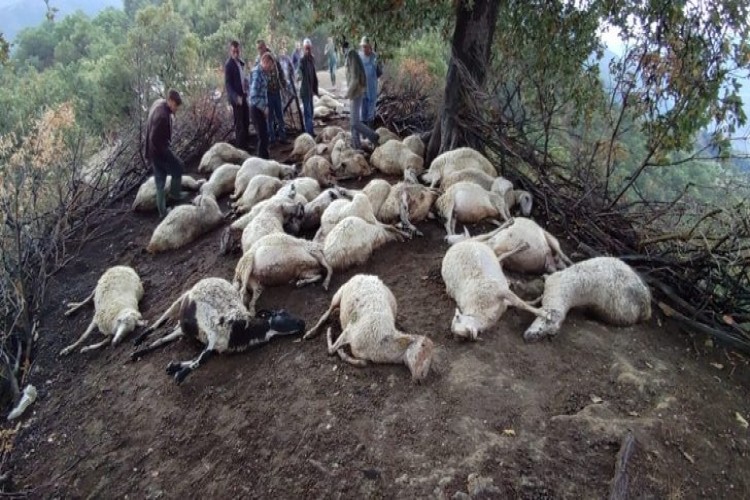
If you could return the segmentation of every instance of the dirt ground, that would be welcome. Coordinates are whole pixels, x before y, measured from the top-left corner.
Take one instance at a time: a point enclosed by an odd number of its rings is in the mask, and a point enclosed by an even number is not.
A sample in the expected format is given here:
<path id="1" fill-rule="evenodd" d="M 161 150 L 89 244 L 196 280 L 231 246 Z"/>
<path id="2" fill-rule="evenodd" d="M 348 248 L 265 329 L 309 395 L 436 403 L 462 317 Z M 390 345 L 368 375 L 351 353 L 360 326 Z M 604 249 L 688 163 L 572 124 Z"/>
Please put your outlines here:
<path id="1" fill-rule="evenodd" d="M 242 354 L 214 357 L 178 387 L 164 371 L 168 361 L 192 359 L 201 347 L 189 341 L 176 342 L 134 363 L 127 362 L 131 344 L 58 359 L 59 350 L 77 338 L 91 319 L 92 308 L 85 308 L 69 319 L 63 316 L 63 301 L 84 299 L 107 266 L 131 264 L 142 277 L 146 291 L 140 307 L 145 319 L 154 320 L 180 293 L 205 276 L 232 277 L 238 255 L 218 256 L 220 228 L 185 249 L 153 257 L 144 251 L 158 218 L 129 212 L 129 200 L 97 220 L 102 234 L 83 248 L 81 255 L 52 279 L 31 378 L 40 396 L 24 418 L 10 466 L 15 487 L 36 497 L 95 498 L 465 498 L 469 492 L 478 498 L 600 498 L 608 496 L 620 444 L 629 429 L 636 437 L 636 450 L 628 463 L 630 494 L 639 498 L 747 498 L 750 494 L 750 432 L 735 416 L 750 420 L 750 371 L 744 359 L 685 334 L 657 317 L 648 324 L 616 330 L 573 313 L 555 340 L 527 346 L 520 337 L 532 316 L 512 309 L 476 344 L 449 337 L 454 304 L 445 292 L 439 267 L 447 247 L 441 225 L 431 221 L 419 226 L 426 236 L 381 248 L 366 265 L 334 275 L 329 292 L 316 285 L 303 288 L 281 287 L 265 290 L 258 307 L 284 307 L 313 324 L 340 285 L 357 273 L 377 274 L 390 287 L 399 302 L 399 322 L 407 332 L 428 335 L 439 347 L 434 371 L 421 386 L 412 383 L 405 365 L 372 365 L 359 369 L 327 355 L 323 335 L 309 342 L 287 337 Z"/>

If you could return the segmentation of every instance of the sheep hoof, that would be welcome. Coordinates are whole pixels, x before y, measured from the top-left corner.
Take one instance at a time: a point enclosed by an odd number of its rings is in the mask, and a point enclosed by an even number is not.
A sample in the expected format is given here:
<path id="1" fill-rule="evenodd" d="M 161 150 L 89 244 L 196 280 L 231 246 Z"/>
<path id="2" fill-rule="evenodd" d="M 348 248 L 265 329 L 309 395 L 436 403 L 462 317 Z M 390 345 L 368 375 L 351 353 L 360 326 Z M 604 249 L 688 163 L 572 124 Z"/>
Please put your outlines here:
<path id="1" fill-rule="evenodd" d="M 69 353 L 73 350 L 69 347 L 61 350 L 58 355 L 61 356 L 65 356 L 69 354 Z"/>
<path id="2" fill-rule="evenodd" d="M 177 372 L 174 376 L 175 381 L 178 385 L 181 384 L 190 372 L 190 371 L 192 371 L 187 368 L 183 368 L 178 371 Z"/>
<path id="3" fill-rule="evenodd" d="M 177 362 L 171 362 L 167 365 L 166 369 L 166 373 L 171 376 L 175 375 L 179 372 L 181 368 L 181 364 Z"/>
<path id="4" fill-rule="evenodd" d="M 523 338 L 526 343 L 531 343 L 538 342 L 542 340 L 546 337 L 546 335 L 539 333 L 524 333 Z"/>

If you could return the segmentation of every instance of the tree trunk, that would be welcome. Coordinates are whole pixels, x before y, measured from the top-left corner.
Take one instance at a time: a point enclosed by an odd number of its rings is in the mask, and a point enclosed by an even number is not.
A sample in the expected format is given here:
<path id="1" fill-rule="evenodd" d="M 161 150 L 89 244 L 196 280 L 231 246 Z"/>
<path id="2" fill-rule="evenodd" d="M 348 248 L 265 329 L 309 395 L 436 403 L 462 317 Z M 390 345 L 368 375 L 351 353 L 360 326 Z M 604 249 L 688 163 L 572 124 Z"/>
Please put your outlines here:
<path id="1" fill-rule="evenodd" d="M 477 147 L 480 143 L 478 138 L 470 136 L 460 129 L 457 123 L 457 118 L 465 107 L 465 100 L 473 98 L 464 91 L 467 87 L 466 73 L 459 70 L 459 64 L 465 67 L 472 80 L 480 87 L 484 84 L 487 71 L 500 1 L 496 0 L 459 0 L 457 4 L 456 23 L 452 41 L 452 53 L 447 76 L 443 106 L 430 138 L 426 153 L 426 165 L 430 164 L 435 157 L 443 152 L 463 146 Z"/>

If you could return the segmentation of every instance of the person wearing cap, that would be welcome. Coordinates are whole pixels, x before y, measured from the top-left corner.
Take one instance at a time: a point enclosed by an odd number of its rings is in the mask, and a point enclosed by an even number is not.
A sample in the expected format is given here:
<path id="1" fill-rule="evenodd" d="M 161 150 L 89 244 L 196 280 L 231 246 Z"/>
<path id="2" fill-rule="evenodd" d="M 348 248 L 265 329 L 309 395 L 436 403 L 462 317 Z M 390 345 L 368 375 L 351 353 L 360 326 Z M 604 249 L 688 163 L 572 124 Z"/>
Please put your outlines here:
<path id="1" fill-rule="evenodd" d="M 375 114 L 378 90 L 378 79 L 381 74 L 377 55 L 372 49 L 368 36 L 363 36 L 360 43 L 360 50 L 359 55 L 364 66 L 367 84 L 367 89 L 363 100 L 362 115 L 362 121 L 371 128 L 375 118 Z"/>
<path id="2" fill-rule="evenodd" d="M 300 96 L 302 100 L 304 111 L 304 121 L 305 131 L 309 134 L 314 136 L 313 123 L 313 95 L 319 96 L 318 89 L 318 82 L 315 67 L 315 62 L 312 53 L 312 44 L 309 39 L 305 39 L 303 43 L 303 55 L 300 61 L 299 72 L 301 82 L 300 89 Z"/>
<path id="3" fill-rule="evenodd" d="M 332 85 L 335 89 L 336 83 L 336 72 L 338 63 L 335 45 L 333 38 L 329 37 L 326 45 L 324 49 L 324 53 L 327 58 L 328 68 L 330 75 Z"/>
<path id="4" fill-rule="evenodd" d="M 363 111 L 363 101 L 367 88 L 367 83 L 364 66 L 361 59 L 355 50 L 350 50 L 347 54 L 345 63 L 346 63 L 347 92 L 346 96 L 350 101 L 350 119 L 352 142 L 354 149 L 361 149 L 361 145 L 360 134 L 370 140 L 374 147 L 377 147 L 379 140 L 378 134 L 361 121 L 361 115 Z"/>
<path id="5" fill-rule="evenodd" d="M 233 111 L 236 147 L 246 150 L 249 150 L 249 110 L 247 100 L 247 85 L 243 76 L 245 63 L 240 57 L 240 46 L 238 41 L 234 40 L 229 43 L 229 57 L 225 63 L 224 67 L 225 83 L 226 92 Z"/>
<path id="6" fill-rule="evenodd" d="M 269 142 L 268 124 L 267 122 L 269 113 L 268 98 L 268 82 L 270 74 L 276 63 L 270 53 L 264 53 L 260 58 L 259 63 L 252 68 L 249 100 L 250 106 L 250 115 L 258 136 L 257 154 L 260 158 L 269 159 L 270 155 L 268 150 Z"/>
<path id="7" fill-rule="evenodd" d="M 167 215 L 165 186 L 167 174 L 171 176 L 171 180 L 169 196 L 173 201 L 184 201 L 189 198 L 189 193 L 181 192 L 181 179 L 184 169 L 182 162 L 170 150 L 172 131 L 172 123 L 173 115 L 182 103 L 181 95 L 175 89 L 169 89 L 166 99 L 161 98 L 156 100 L 149 110 L 146 133 L 146 159 L 152 163 L 155 178 L 157 207 L 160 219 Z"/>

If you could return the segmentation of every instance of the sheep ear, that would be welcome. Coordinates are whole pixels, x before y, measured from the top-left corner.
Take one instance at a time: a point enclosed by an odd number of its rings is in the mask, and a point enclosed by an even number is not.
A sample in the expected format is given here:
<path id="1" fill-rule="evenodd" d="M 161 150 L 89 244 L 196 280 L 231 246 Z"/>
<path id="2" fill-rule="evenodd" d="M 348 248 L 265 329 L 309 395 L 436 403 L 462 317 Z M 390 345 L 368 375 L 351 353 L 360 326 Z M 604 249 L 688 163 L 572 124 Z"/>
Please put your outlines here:
<path id="1" fill-rule="evenodd" d="M 411 345 L 412 341 L 410 338 L 406 337 L 402 337 L 397 340 L 400 349 L 406 349 Z"/>
<path id="2" fill-rule="evenodd" d="M 218 321 L 219 325 L 224 325 L 225 321 L 226 321 L 224 316 L 220 316 Z"/>
<path id="3" fill-rule="evenodd" d="M 470 234 L 467 226 L 464 226 L 464 235 L 468 238 L 472 237 L 471 236 Z"/>

